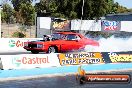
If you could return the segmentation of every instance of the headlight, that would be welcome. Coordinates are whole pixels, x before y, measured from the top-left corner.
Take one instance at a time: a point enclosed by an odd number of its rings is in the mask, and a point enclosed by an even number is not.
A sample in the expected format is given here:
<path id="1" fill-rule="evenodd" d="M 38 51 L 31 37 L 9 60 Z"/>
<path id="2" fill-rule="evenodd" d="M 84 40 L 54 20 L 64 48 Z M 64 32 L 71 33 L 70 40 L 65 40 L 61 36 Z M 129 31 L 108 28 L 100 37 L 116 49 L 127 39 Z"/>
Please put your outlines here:
<path id="1" fill-rule="evenodd" d="M 42 48 L 43 46 L 43 44 L 37 44 L 37 48 Z"/>

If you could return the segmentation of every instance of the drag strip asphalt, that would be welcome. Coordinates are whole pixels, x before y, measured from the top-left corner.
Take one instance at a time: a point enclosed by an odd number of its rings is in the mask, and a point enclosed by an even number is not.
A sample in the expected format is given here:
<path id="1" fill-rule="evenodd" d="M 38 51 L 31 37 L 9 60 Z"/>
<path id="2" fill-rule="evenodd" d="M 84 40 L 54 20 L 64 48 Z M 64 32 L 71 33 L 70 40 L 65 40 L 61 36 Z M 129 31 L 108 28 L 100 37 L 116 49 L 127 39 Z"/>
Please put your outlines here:
<path id="1" fill-rule="evenodd" d="M 59 74 L 72 73 L 76 73 L 78 70 L 79 65 L 74 65 L 76 66 L 66 66 L 56 67 L 42 68 L 26 69 L 19 69 L 15 70 L 17 69 L 9 70 L 0 70 L 0 78 L 4 78 L 15 77 L 32 76 L 38 75 L 51 74 L 49 75 L 55 74 Z M 100 71 L 115 70 L 119 70 L 128 69 L 132 69 L 132 63 L 119 63 L 117 64 L 100 64 L 86 65 L 82 65 L 82 68 L 89 72 L 90 71 Z"/>
<path id="2" fill-rule="evenodd" d="M 81 85 L 76 81 L 75 74 L 77 73 L 79 65 L 74 65 L 76 66 L 63 66 L 59 67 L 41 68 L 27 69 L 23 69 L 17 70 L 19 69 L 5 70 L 0 70 L 0 88 L 131 88 L 132 86 L 132 82 L 131 82 L 128 84 L 87 84 Z M 82 65 L 82 67 L 88 74 L 93 73 L 97 73 L 106 74 L 110 73 L 119 74 L 130 74 L 132 79 L 132 63 L 112 63 L 110 64 L 98 64 Z M 31 52 L 24 51 L 22 52 L 0 52 L 0 55 L 10 55 L 27 54 L 31 54 Z M 41 52 L 40 54 L 42 54 Z"/>
<path id="3" fill-rule="evenodd" d="M 132 86 L 132 82 L 131 82 L 127 84 L 123 83 L 125 84 L 114 84 L 116 83 L 112 84 L 113 83 L 106 84 L 108 83 L 100 84 L 96 84 L 88 83 L 81 85 L 76 81 L 76 78 L 74 74 L 66 74 L 68 75 L 55 76 L 49 77 L 51 76 L 47 76 L 35 78 L 23 80 L 13 80 L 0 82 L 0 88 L 131 88 Z M 104 73 L 101 72 L 97 74 L 130 74 L 132 78 L 132 70 L 130 71 L 123 71 L 119 72 L 121 71 L 109 72 L 102 72 Z"/>

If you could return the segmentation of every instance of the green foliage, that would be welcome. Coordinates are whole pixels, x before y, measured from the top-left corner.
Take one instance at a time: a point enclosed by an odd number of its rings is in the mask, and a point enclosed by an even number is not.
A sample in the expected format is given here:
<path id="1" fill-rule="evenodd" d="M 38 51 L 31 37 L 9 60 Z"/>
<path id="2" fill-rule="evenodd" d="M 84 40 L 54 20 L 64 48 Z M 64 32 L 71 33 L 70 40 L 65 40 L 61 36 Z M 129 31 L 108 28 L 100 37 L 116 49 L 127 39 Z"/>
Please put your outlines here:
<path id="1" fill-rule="evenodd" d="M 84 20 L 91 19 L 89 20 L 95 19 L 99 19 L 101 17 L 107 15 L 105 14 L 121 13 L 128 12 L 132 12 L 132 9 L 127 9 L 127 8 L 120 5 L 116 2 L 115 4 L 114 1 L 115 0 L 84 0 L 83 15 L 83 17 L 82 14 L 82 10 L 83 0 L 40 0 L 40 2 L 35 4 L 35 6 L 32 5 L 32 2 L 37 0 L 8 0 L 6 1 L 11 1 L 13 5 L 13 8 L 8 4 L 4 4 L 3 7 L 2 13 L 1 14 L 2 22 L 4 22 L 9 23 L 10 21 L 13 22 L 15 18 L 16 23 L 21 23 L 22 25 L 26 25 L 30 26 L 35 24 L 35 12 L 38 13 L 45 13 L 49 12 L 50 13 L 49 16 L 56 17 L 64 18 L 72 20 L 73 19 L 81 19 L 81 16 Z M 12 9 L 14 8 L 14 10 Z"/>
<path id="2" fill-rule="evenodd" d="M 132 12 L 132 9 L 128 9 L 129 12 Z"/>
<path id="3" fill-rule="evenodd" d="M 10 0 L 12 3 L 15 10 L 16 11 L 18 11 L 22 8 L 20 7 L 22 3 L 30 3 L 34 0 Z"/>
<path id="4" fill-rule="evenodd" d="M 44 11 L 48 12 L 49 8 L 48 10 L 48 4 L 47 0 L 40 0 L 40 3 L 36 3 L 35 8 L 36 12 L 41 13 Z"/>
<path id="5" fill-rule="evenodd" d="M 84 14 L 83 19 L 98 19 L 98 18 L 103 16 L 106 14 L 108 7 L 107 9 L 107 4 L 105 0 L 97 0 L 99 1 L 93 0 L 87 0 L 89 1 L 86 0 L 84 4 Z M 81 1 L 81 3 L 82 3 L 82 2 Z M 80 3 L 80 5 L 81 5 L 81 4 Z M 81 10 L 80 11 L 81 13 Z M 80 15 L 81 15 L 81 14 L 80 13 Z"/>
<path id="6" fill-rule="evenodd" d="M 1 20 L 3 24 L 5 21 L 5 15 L 6 15 L 2 10 L 1 13 Z"/>
<path id="7" fill-rule="evenodd" d="M 57 11 L 58 7 L 58 6 L 55 0 L 54 0 L 50 2 L 48 7 L 51 13 L 52 11 L 53 13 Z"/>
<path id="8" fill-rule="evenodd" d="M 70 11 L 69 14 L 69 18 L 74 19 L 78 18 L 77 17 L 77 13 L 74 11 Z"/>
<path id="9" fill-rule="evenodd" d="M 125 7 L 124 7 L 118 4 L 120 3 L 117 2 L 113 4 L 113 7 L 114 13 L 126 13 L 131 11 Z"/>
<path id="10" fill-rule="evenodd" d="M 21 16 L 23 19 L 23 23 L 24 25 L 28 25 L 29 26 L 34 24 L 35 14 L 35 9 L 32 5 L 31 3 L 23 3 L 19 6 L 21 7 L 20 12 Z"/>
<path id="11" fill-rule="evenodd" d="M 27 30 L 26 26 L 22 25 L 19 27 L 19 29 L 20 31 L 25 33 Z"/>
<path id="12" fill-rule="evenodd" d="M 66 18 L 64 14 L 58 13 L 52 13 L 51 16 L 54 17 L 65 18 Z"/>
<path id="13" fill-rule="evenodd" d="M 33 5 L 32 7 L 32 1 L 35 1 L 33 0 L 9 0 L 12 2 L 15 12 L 16 22 L 19 23 L 26 25 L 34 25 L 35 23 L 35 9 Z"/>
<path id="14" fill-rule="evenodd" d="M 111 14 L 115 13 L 115 10 L 113 6 L 114 6 L 114 0 L 105 0 L 107 5 L 107 14 Z"/>
<path id="15" fill-rule="evenodd" d="M 26 35 L 21 32 L 17 32 L 19 31 L 15 32 L 12 34 L 12 37 L 19 38 L 24 38 Z"/>
<path id="16" fill-rule="evenodd" d="M 82 5 L 83 1 L 82 3 L 83 0 L 48 0 L 50 1 L 46 0 L 41 0 L 39 4 L 38 2 L 35 6 L 36 11 L 39 13 L 41 13 L 41 11 L 46 10 L 48 13 L 48 11 L 53 13 L 51 13 L 51 16 L 55 16 L 55 17 L 57 16 L 62 18 L 62 17 L 70 19 L 78 19 L 79 17 L 79 20 L 82 16 Z M 109 2 L 105 2 L 108 0 L 84 0 L 85 1 L 84 4 L 83 19 L 91 19 L 98 18 L 105 15 L 105 13 L 106 15 L 109 9 L 107 6 Z M 112 2 L 114 0 L 109 0 Z M 110 6 L 111 3 L 108 5 Z"/>
<path id="17" fill-rule="evenodd" d="M 11 23 L 11 22 L 14 18 L 13 14 L 14 16 L 14 12 L 12 8 L 9 4 L 5 4 L 1 7 L 3 8 L 1 14 L 1 16 L 2 22 Z"/>

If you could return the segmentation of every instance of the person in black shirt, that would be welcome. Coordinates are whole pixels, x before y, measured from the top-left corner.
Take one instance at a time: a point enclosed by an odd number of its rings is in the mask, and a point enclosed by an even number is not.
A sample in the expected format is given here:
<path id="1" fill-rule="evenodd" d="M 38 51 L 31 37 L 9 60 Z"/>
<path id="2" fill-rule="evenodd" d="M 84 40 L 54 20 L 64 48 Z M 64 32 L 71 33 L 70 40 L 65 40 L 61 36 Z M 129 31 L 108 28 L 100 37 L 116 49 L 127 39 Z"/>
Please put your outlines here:
<path id="1" fill-rule="evenodd" d="M 46 41 L 50 41 L 49 36 L 45 35 L 43 35 L 43 40 Z"/>

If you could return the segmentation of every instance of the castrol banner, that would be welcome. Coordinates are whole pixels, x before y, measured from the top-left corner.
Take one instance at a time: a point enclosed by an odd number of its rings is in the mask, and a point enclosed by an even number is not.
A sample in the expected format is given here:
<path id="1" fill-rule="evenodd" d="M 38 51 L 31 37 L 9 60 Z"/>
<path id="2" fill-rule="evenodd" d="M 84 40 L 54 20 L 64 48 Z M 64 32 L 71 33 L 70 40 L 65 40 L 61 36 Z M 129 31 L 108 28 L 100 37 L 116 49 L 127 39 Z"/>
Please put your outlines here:
<path id="1" fill-rule="evenodd" d="M 0 56 L 1 58 L 2 65 L 3 69 L 24 69 L 39 68 L 52 67 L 56 67 L 60 66 L 58 58 L 56 54 L 37 54 L 39 55 L 33 54 L 23 54 L 19 55 L 2 55 Z"/>
<path id="2" fill-rule="evenodd" d="M 23 51 L 24 49 L 23 48 L 25 44 L 29 41 L 43 40 L 41 39 L 43 38 L 1 38 L 0 41 L 1 42 L 0 45 L 1 47 L 0 52 L 8 52 L 12 51 L 10 52 L 15 51 Z"/>

